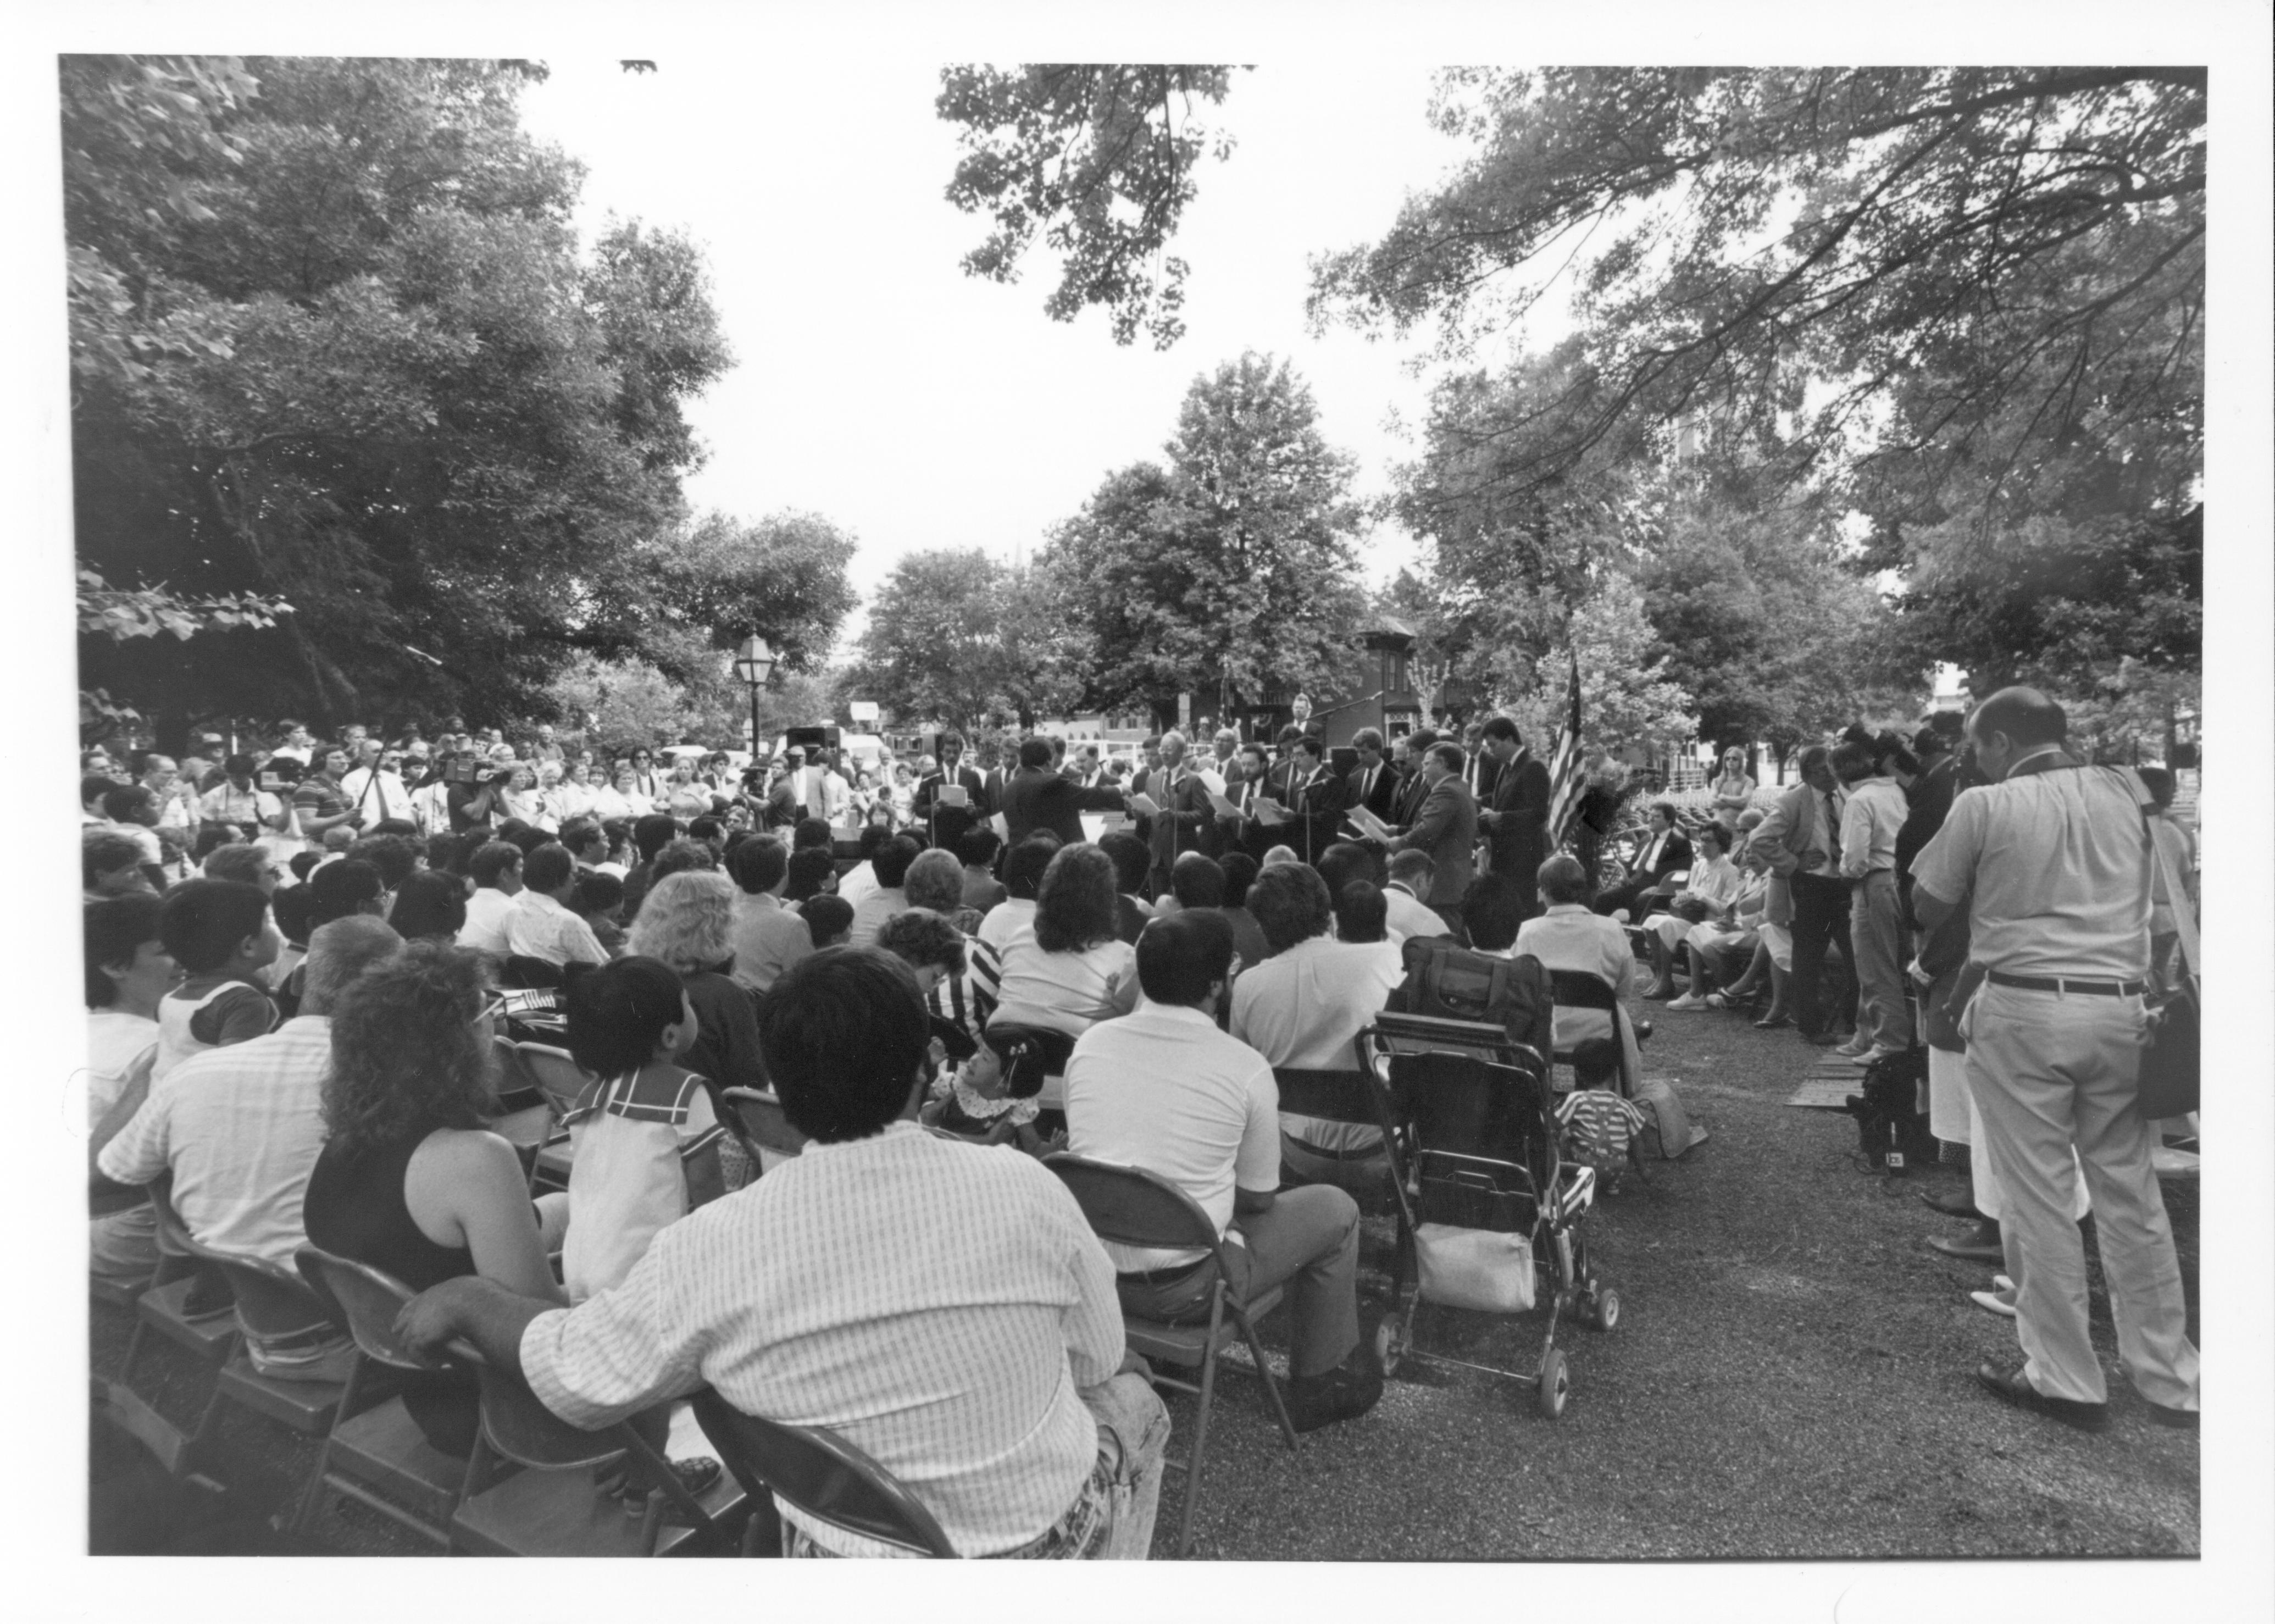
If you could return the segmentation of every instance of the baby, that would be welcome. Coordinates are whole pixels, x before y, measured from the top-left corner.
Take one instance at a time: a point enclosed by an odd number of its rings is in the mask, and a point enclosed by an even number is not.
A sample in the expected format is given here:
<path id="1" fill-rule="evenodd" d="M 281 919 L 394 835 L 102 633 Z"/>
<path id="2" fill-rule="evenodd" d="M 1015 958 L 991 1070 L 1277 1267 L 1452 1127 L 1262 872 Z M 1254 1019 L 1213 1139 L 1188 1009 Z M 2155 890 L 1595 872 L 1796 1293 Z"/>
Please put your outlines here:
<path id="1" fill-rule="evenodd" d="M 1045 1141 L 1033 1126 L 1040 1108 L 1037 1097 L 1016 1098 L 1011 1091 L 1024 1071 L 1040 1069 L 1043 1056 L 1027 1039 L 983 1031 L 971 1057 L 954 1069 L 943 1068 L 931 1087 L 934 1108 L 926 1118 L 946 1130 L 995 1145 L 1016 1141 L 1022 1149 L 1036 1156 L 1065 1147 L 1062 1134 Z"/>
<path id="2" fill-rule="evenodd" d="M 1577 1084 L 1557 1107 L 1556 1114 L 1562 1129 L 1561 1153 L 1565 1160 L 1583 1163 L 1598 1169 L 1600 1188 L 1607 1193 L 1616 1190 L 1632 1143 L 1647 1123 L 1642 1110 L 1615 1091 L 1620 1052 L 1614 1039 L 1599 1037 L 1583 1040 L 1574 1048 L 1572 1061 Z"/>

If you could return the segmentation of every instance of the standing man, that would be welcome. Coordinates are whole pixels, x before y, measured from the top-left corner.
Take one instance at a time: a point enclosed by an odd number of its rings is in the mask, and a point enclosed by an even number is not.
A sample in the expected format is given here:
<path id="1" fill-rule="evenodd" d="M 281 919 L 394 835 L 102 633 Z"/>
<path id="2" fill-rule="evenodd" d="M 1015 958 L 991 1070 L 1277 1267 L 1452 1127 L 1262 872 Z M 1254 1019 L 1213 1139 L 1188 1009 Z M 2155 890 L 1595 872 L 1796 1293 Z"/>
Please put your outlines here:
<path id="1" fill-rule="evenodd" d="M 322 751 L 316 769 L 303 778 L 294 792 L 294 805 L 303 837 L 319 843 L 333 827 L 361 828 L 366 823 L 341 783 L 347 771 L 348 758 L 344 751 L 336 746 Z"/>
<path id="2" fill-rule="evenodd" d="M 1477 836 L 1477 805 L 1462 780 L 1467 759 L 1460 746 L 1448 743 L 1432 744 L 1423 758 L 1418 776 L 1425 787 L 1417 814 L 1411 825 L 1386 842 L 1390 852 L 1416 849 L 1430 854 L 1433 872 L 1425 900 L 1456 937 L 1465 940 L 1460 907 L 1473 876 L 1473 851 Z"/>
<path id="3" fill-rule="evenodd" d="M 1939 830 L 1958 789 L 1958 758 L 1943 735 L 1931 726 L 1919 729 L 1912 747 L 1922 767 L 1904 789 L 1908 809 L 1895 844 L 1895 869 L 1905 919 L 1911 923 L 1911 868 L 1916 857 Z"/>
<path id="4" fill-rule="evenodd" d="M 531 751 L 531 759 L 535 762 L 551 761 L 559 762 L 564 760 L 564 753 L 556 736 L 555 730 L 551 724 L 540 723 L 536 728 L 536 741 Z"/>
<path id="5" fill-rule="evenodd" d="M 1347 807 L 1364 807 L 1387 823 L 1394 821 L 1394 812 L 1399 784 L 1399 774 L 1385 758 L 1383 736 L 1377 729 L 1364 728 L 1353 736 L 1352 744 L 1357 753 L 1357 764 L 1347 779 Z"/>
<path id="6" fill-rule="evenodd" d="M 1239 735 L 1233 727 L 1221 727 L 1216 729 L 1213 738 L 1213 759 L 1207 766 L 1226 781 L 1228 788 L 1237 771 L 1236 758 L 1240 746 Z"/>
<path id="7" fill-rule="evenodd" d="M 342 777 L 341 790 L 357 808 L 359 818 L 355 827 L 365 830 L 387 819 L 415 821 L 412 793 L 378 739 L 367 736 L 355 744 L 359 764 Z"/>
<path id="8" fill-rule="evenodd" d="M 1387 820 L 1395 825 L 1410 825 L 1417 818 L 1430 785 L 1422 767 L 1428 752 L 1439 742 L 1435 730 L 1423 727 L 1401 738 L 1394 743 L 1393 759 L 1402 775 L 1394 806 L 1394 816 Z"/>
<path id="9" fill-rule="evenodd" d="M 986 817 L 986 783 L 981 774 L 961 765 L 965 742 L 960 734 L 951 731 L 942 736 L 939 748 L 939 770 L 921 780 L 913 799 L 912 814 L 924 827 L 929 845 L 954 852 L 965 832 Z M 952 784 L 964 790 L 965 804 L 960 807 L 942 801 L 942 791 Z"/>
<path id="10" fill-rule="evenodd" d="M 1023 741 L 1018 749 L 1019 767 L 1008 782 L 1003 795 L 1003 811 L 1013 847 L 1038 829 L 1052 833 L 1064 846 L 1085 840 L 1079 815 L 1082 811 L 1121 810 L 1124 803 L 1123 792 L 1108 785 L 1085 790 L 1051 769 L 1053 752 L 1051 739 L 1039 735 Z"/>
<path id="11" fill-rule="evenodd" d="M 1149 879 L 1154 895 L 1168 894 L 1172 871 L 1178 855 L 1200 848 L 1203 831 L 1214 819 L 1205 783 L 1186 767 L 1187 743 L 1182 734 L 1173 729 L 1163 736 L 1160 744 L 1160 769 L 1151 777 L 1153 787 L 1146 792 L 1160 809 L 1150 820 L 1149 842 L 1152 857 Z"/>
<path id="12" fill-rule="evenodd" d="M 1829 765 L 1830 751 L 1819 744 L 1803 751 L 1798 759 L 1803 782 L 1786 790 L 1754 832 L 1753 843 L 1774 876 L 1764 913 L 1766 922 L 1790 925 L 1794 940 L 1791 991 L 1796 1026 L 1804 1039 L 1823 1047 L 1840 1042 L 1837 1023 L 1848 1007 L 1848 974 L 1828 990 L 1824 984 L 1827 948 L 1837 941 L 1849 953 L 1849 895 L 1837 871 L 1845 797 Z"/>
<path id="13" fill-rule="evenodd" d="M 155 754 L 145 759 L 141 783 L 149 789 L 158 804 L 156 827 L 176 829 L 183 835 L 185 845 L 193 841 L 202 814 L 195 789 L 186 782 L 173 758 Z"/>
<path id="14" fill-rule="evenodd" d="M 1485 723 L 1472 720 L 1464 725 L 1462 744 L 1469 759 L 1463 780 L 1481 806 L 1489 801 L 1497 770 L 1497 764 L 1484 748 Z"/>
<path id="15" fill-rule="evenodd" d="M 1236 759 L 1236 773 L 1228 776 L 1226 797 L 1237 809 L 1236 816 L 1218 818 L 1218 842 L 1224 852 L 1242 851 L 1258 861 L 1274 841 L 1274 832 L 1265 828 L 1256 821 L 1256 804 L 1268 796 L 1266 755 L 1262 744 L 1251 743 L 1241 747 Z"/>
<path id="16" fill-rule="evenodd" d="M 205 794 L 200 804 L 205 820 L 231 824 L 246 830 L 246 840 L 258 841 L 265 832 L 284 832 L 289 827 L 289 815 L 280 797 L 255 787 L 255 763 L 251 754 L 238 753 L 228 757 L 224 764 L 224 782 Z"/>
<path id="17" fill-rule="evenodd" d="M 1908 812 L 1902 788 L 1893 779 L 1877 773 L 1870 752 L 1854 743 L 1844 743 L 1833 752 L 1832 766 L 1848 792 L 1841 824 L 1840 875 L 1850 887 L 1851 954 L 1859 985 L 1856 1033 L 1852 1044 L 1840 1050 L 1870 1064 L 1910 1047 L 1911 1024 L 1903 978 L 1908 959 L 1894 872 L 1895 846 Z"/>
<path id="18" fill-rule="evenodd" d="M 1307 733 L 1296 741 L 1292 759 L 1294 766 L 1289 781 L 1289 809 L 1297 814 L 1299 822 L 1289 829 L 1298 838 L 1291 842 L 1307 864 L 1316 864 L 1319 855 L 1336 841 L 1342 815 L 1348 804 L 1343 782 L 1326 768 L 1322 740 Z"/>
<path id="19" fill-rule="evenodd" d="M 1992 782 L 1954 799 L 1944 826 L 1915 862 L 1915 904 L 1928 932 L 1962 908 L 1968 910 L 1970 960 L 1986 977 L 1961 1019 L 1968 1083 L 1983 1117 L 1984 1144 L 1999 1191 L 2022 1363 L 2010 1371 L 1984 1363 L 1976 1379 L 2003 1401 L 2090 1431 L 2108 1424 L 2105 1373 L 2090 1342 L 2082 1243 L 2072 1212 L 2078 1167 L 2087 1180 L 2121 1364 L 2158 1424 L 2195 1429 L 2200 1411 L 2198 1352 L 2186 1334 L 2186 1306 L 2169 1223 L 2150 1161 L 2151 1137 L 2135 1101 L 2149 955 L 2152 851 L 2132 780 L 2117 770 L 2086 767 L 2065 752 L 2066 718 L 2060 707 L 2035 689 L 2010 686 L 1984 699 L 1967 723 L 1976 760 Z"/>
<path id="20" fill-rule="evenodd" d="M 1483 726 L 1481 738 L 1493 765 L 1491 789 L 1478 819 L 1489 842 L 1491 872 L 1512 876 L 1525 900 L 1525 918 L 1538 911 L 1536 872 L 1549 853 L 1548 818 L 1551 788 L 1548 769 L 1523 746 L 1519 729 L 1508 717 L 1496 715 Z"/>

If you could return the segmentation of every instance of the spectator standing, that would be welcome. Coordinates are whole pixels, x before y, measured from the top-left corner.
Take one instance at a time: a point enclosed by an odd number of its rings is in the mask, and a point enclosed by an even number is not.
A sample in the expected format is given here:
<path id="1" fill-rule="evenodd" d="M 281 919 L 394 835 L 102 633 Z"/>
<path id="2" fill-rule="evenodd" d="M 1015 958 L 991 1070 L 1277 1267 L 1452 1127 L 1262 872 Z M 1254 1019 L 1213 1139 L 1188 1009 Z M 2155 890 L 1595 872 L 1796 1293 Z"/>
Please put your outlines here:
<path id="1" fill-rule="evenodd" d="M 301 835 L 307 841 L 320 842 L 333 827 L 359 828 L 364 821 L 342 784 L 349 766 L 346 752 L 333 746 L 323 751 L 316 759 L 314 769 L 300 780 L 294 792 L 293 802 Z"/>
<path id="2" fill-rule="evenodd" d="M 2150 837 L 2126 778 L 2116 770 L 2085 767 L 2066 751 L 2065 714 L 2037 690 L 2008 687 L 1984 700 L 1967 723 L 1976 760 L 1992 782 L 1954 799 L 1944 826 L 1915 862 L 1915 903 L 1930 933 L 1962 906 L 1968 912 L 1970 963 L 1984 967 L 1984 981 L 1961 1017 L 1968 1073 L 2002 1205 L 2022 1363 L 2010 1371 L 1985 1363 L 1976 1378 L 2004 1401 L 2092 1431 L 2107 1425 L 2106 1384 L 2089 1333 L 2082 1243 L 2071 1212 L 2079 1164 L 2090 1193 L 2121 1363 L 2158 1423 L 2197 1425 L 2199 1374 L 2169 1222 L 2150 1161 L 2150 1134 L 2135 1103 L 2149 954 Z"/>
<path id="3" fill-rule="evenodd" d="M 1494 766 L 1490 793 L 1478 819 L 1489 843 L 1490 871 L 1513 877 L 1527 913 L 1532 910 L 1538 865 L 1549 854 L 1548 819 L 1551 787 L 1547 767 L 1526 749 L 1514 721 L 1499 715 L 1485 722 L 1480 734 L 1485 752 Z"/>
<path id="4" fill-rule="evenodd" d="M 340 779 L 340 790 L 358 810 L 357 828 L 367 830 L 381 821 L 391 819 L 415 823 L 415 811 L 412 792 L 400 774 L 400 753 L 387 751 L 377 739 L 367 737 L 358 744 L 359 764 Z"/>
<path id="5" fill-rule="evenodd" d="M 1838 1028 L 1849 1006 L 1848 976 L 1827 990 L 1824 963 L 1828 948 L 1839 942 L 1845 960 L 1850 951 L 1849 892 L 1838 872 L 1845 795 L 1833 772 L 1827 748 L 1811 745 L 1798 759 L 1802 782 L 1787 789 L 1754 832 L 1753 842 L 1773 874 L 1765 922 L 1790 927 L 1793 939 L 1793 968 L 1789 986 L 1795 1023 L 1803 1039 L 1824 1046 L 1840 1042 Z"/>
<path id="6" fill-rule="evenodd" d="M 283 833 L 288 828 L 288 813 L 279 796 L 255 786 L 256 766 L 252 756 L 241 752 L 229 756 L 224 764 L 224 781 L 203 795 L 200 809 L 206 820 L 235 826 L 247 841 L 259 841 L 264 834 Z"/>
<path id="7" fill-rule="evenodd" d="M 1850 912 L 1852 956 L 1859 985 L 1856 1034 L 1854 1042 L 1835 1053 L 1849 1053 L 1869 1063 L 1909 1048 L 1912 1031 L 1903 969 L 1908 959 L 1894 871 L 1896 844 L 1908 812 L 1902 788 L 1892 777 L 1880 775 L 1868 750 L 1846 742 L 1833 752 L 1832 766 L 1848 792 L 1841 822 L 1840 875 L 1851 887 Z"/>
<path id="8" fill-rule="evenodd" d="M 1459 745 L 1444 744 L 1432 745 L 1422 759 L 1417 779 L 1424 787 L 1410 824 L 1385 843 L 1391 853 L 1414 849 L 1429 854 L 1432 865 L 1431 889 L 1425 900 L 1452 934 L 1462 935 L 1461 903 L 1472 877 L 1477 831 L 1477 804 L 1462 780 L 1465 759 Z"/>

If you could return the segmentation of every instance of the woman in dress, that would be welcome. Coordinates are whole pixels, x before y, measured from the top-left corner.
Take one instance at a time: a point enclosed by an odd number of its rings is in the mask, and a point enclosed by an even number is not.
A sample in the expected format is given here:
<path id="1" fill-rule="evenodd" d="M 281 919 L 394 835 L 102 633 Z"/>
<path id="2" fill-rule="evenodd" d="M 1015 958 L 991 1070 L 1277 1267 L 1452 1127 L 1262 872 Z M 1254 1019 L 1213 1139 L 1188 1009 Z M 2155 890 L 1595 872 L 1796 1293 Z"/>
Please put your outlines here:
<path id="1" fill-rule="evenodd" d="M 502 797 L 503 817 L 508 820 L 516 820 L 550 832 L 557 829 L 557 821 L 548 825 L 545 820 L 548 812 L 534 767 L 527 761 L 513 764 Z"/>

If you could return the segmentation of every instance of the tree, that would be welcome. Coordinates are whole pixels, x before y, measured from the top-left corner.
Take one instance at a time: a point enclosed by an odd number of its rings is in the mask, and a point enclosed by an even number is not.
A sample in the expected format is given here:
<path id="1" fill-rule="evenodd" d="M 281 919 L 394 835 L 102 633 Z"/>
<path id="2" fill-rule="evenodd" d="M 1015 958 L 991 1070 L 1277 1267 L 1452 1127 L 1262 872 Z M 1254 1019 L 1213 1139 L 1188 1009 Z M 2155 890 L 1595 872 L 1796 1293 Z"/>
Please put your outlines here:
<path id="1" fill-rule="evenodd" d="M 680 741 L 691 726 L 691 712 L 684 691 L 657 668 L 634 657 L 604 661 L 580 652 L 550 682 L 549 695 L 569 729 L 593 746 L 609 751 L 656 747 Z"/>
<path id="2" fill-rule="evenodd" d="M 873 599 L 862 646 L 862 688 L 905 722 L 944 721 L 964 729 L 985 721 L 1001 676 L 1001 644 L 996 618 L 1003 568 L 981 548 L 923 551 L 900 558 Z"/>
<path id="3" fill-rule="evenodd" d="M 84 677 L 159 707 L 162 735 L 184 733 L 192 712 L 342 719 L 450 710 L 478 719 L 519 716 L 544 705 L 545 682 L 580 646 L 611 652 L 593 625 L 646 591 L 623 591 L 624 558 L 681 521 L 679 480 L 700 457 L 682 407 L 728 364 L 696 252 L 680 238 L 613 222 L 582 260 L 571 221 L 581 170 L 518 128 L 515 100 L 531 64 L 397 60 L 65 57 L 62 70 L 74 395 L 72 456 L 80 559 L 112 582 L 199 599 L 285 598 L 296 610 L 274 626 L 183 645 L 164 661 L 83 638 Z"/>
<path id="4" fill-rule="evenodd" d="M 2122 447 L 2166 504 L 2188 488 L 2200 465 L 2205 77 L 2203 68 L 1459 71 L 1446 75 L 1432 117 L 1442 131 L 1473 140 L 1478 155 L 1441 188 L 1411 200 L 1382 240 L 1314 261 L 1313 319 L 1403 331 L 1434 320 L 1450 355 L 1523 314 L 1584 248 L 1575 294 L 1584 323 L 1567 382 L 1500 427 L 1495 478 L 1522 489 L 1555 479 L 1606 437 L 1647 424 L 1666 434 L 1691 413 L 1788 425 L 1788 472 L 1852 464 L 1869 504 L 1916 512 L 1953 480 L 2012 502 L 2014 470 Z"/>
<path id="5" fill-rule="evenodd" d="M 592 576 L 575 633 L 591 645 L 634 650 L 684 684 L 724 664 L 708 657 L 755 633 L 766 638 L 786 672 L 816 671 L 827 661 L 840 625 L 858 601 L 847 574 L 858 541 L 820 514 L 788 510 L 752 523 L 712 511 L 693 521 L 676 523 L 624 548 Z"/>
<path id="6" fill-rule="evenodd" d="M 1189 267 L 1165 250 L 1197 188 L 1191 176 L 1204 153 L 1228 159 L 1233 141 L 1195 121 L 1195 103 L 1221 103 L 1234 70 L 1222 65 L 1029 64 L 1011 72 L 968 64 L 943 68 L 937 115 L 959 128 L 960 159 L 946 195 L 960 210 L 991 215 L 994 230 L 962 263 L 968 275 L 1011 283 L 1038 230 L 1063 260 L 1060 282 L 1044 306 L 1052 319 L 1066 322 L 1093 304 L 1109 311 L 1116 344 L 1129 344 L 1142 324 L 1163 350 L 1182 336 L 1183 285 Z"/>
<path id="7" fill-rule="evenodd" d="M 1515 720 L 1524 737 L 1544 752 L 1565 721 L 1571 665 L 1576 654 L 1582 687 L 1583 747 L 1614 750 L 1630 742 L 1660 745 L 1694 739 L 1699 726 L 1689 693 L 1668 675 L 1666 656 L 1656 649 L 1641 588 L 1623 573 L 1609 572 L 1570 614 L 1565 637 L 1535 656 L 1521 647 L 1496 648 L 1489 661 L 1495 708 Z"/>
<path id="8" fill-rule="evenodd" d="M 1064 584 L 1065 601 L 1090 642 L 1090 700 L 1107 708 L 1142 701 L 1167 723 L 1180 692 L 1213 694 L 1219 715 L 1260 699 L 1268 687 L 1313 687 L 1329 679 L 1364 605 L 1352 540 L 1361 512 L 1349 495 L 1352 462 L 1324 442 L 1311 391 L 1283 361 L 1250 352 L 1193 382 L 1166 451 L 1168 465 L 1139 464 L 1108 477 L 1080 514 L 1057 527 L 1044 560 Z"/>

